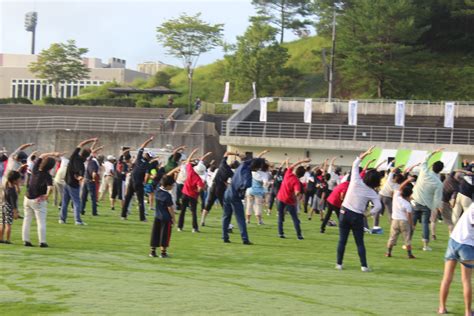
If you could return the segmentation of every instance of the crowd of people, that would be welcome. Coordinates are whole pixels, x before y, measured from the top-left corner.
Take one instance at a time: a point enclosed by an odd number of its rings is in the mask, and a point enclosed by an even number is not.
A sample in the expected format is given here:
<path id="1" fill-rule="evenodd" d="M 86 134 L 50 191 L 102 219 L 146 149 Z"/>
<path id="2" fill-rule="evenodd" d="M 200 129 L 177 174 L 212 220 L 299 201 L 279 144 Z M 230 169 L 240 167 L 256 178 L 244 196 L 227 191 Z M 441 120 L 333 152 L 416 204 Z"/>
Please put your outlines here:
<path id="1" fill-rule="evenodd" d="M 0 159 L 2 222 L 0 226 L 0 243 L 11 244 L 11 229 L 14 219 L 21 218 L 18 200 L 21 184 L 25 184 L 23 207 L 22 239 L 24 246 L 33 247 L 30 236 L 31 224 L 34 218 L 37 224 L 39 247 L 48 248 L 46 237 L 46 219 L 49 197 L 54 192 L 54 203 L 59 209 L 58 222 L 65 225 L 68 221 L 68 209 L 72 207 L 75 225 L 86 225 L 82 218 L 90 201 L 91 216 L 98 216 L 98 204 L 103 202 L 108 192 L 110 210 L 121 209 L 120 216 L 123 221 L 130 217 L 133 201 L 137 202 L 139 220 L 146 223 L 148 212 L 154 212 L 149 256 L 166 258 L 173 226 L 180 232 L 184 232 L 186 210 L 190 210 L 192 218 L 192 233 L 199 233 L 206 225 L 207 216 L 218 202 L 222 208 L 222 241 L 230 244 L 231 221 L 234 214 L 244 246 L 252 244 L 247 229 L 254 215 L 257 225 L 264 225 L 265 214 L 270 217 L 275 206 L 278 219 L 277 237 L 287 238 L 284 229 L 285 215 L 291 216 L 297 240 L 304 240 L 300 218 L 311 220 L 318 214 L 321 222 L 320 233 L 324 234 L 328 226 L 339 226 L 339 236 L 336 254 L 336 269 L 343 270 L 343 259 L 349 235 L 353 233 L 363 273 L 371 271 L 367 262 L 364 234 L 380 231 L 381 214 L 386 216 L 390 229 L 385 256 L 390 258 L 401 234 L 408 259 L 414 259 L 412 240 L 417 226 L 421 226 L 422 251 L 431 251 L 430 240 L 436 239 L 437 220 L 445 222 L 450 235 L 443 280 L 441 285 L 439 313 L 447 313 L 446 302 L 449 288 L 457 261 L 461 263 L 465 302 L 467 315 L 471 315 L 471 274 L 474 261 L 474 207 L 472 202 L 474 187 L 474 162 L 463 161 L 461 168 L 448 174 L 442 174 L 444 166 L 441 161 L 429 162 L 440 149 L 428 154 L 425 160 L 414 166 L 402 166 L 394 159 L 389 159 L 372 168 L 374 161 L 367 158 L 372 154 L 373 147 L 356 157 L 350 170 L 345 172 L 335 164 L 335 158 L 314 166 L 309 158 L 292 163 L 286 160 L 277 166 L 265 159 L 266 151 L 250 156 L 234 152 L 226 152 L 223 157 L 213 157 L 211 152 L 197 158 L 197 148 L 186 155 L 186 149 L 183 145 L 169 152 L 168 157 L 157 156 L 147 147 L 154 141 L 152 136 L 134 151 L 124 146 L 118 158 L 111 155 L 104 157 L 97 138 L 88 139 L 78 144 L 72 153 L 41 153 L 34 151 L 29 155 L 24 151 L 35 144 L 24 144 L 10 154 L 2 151 Z M 371 215 L 373 219 L 373 228 L 368 227 Z M 198 207 L 202 212 L 198 224 Z M 175 211 L 179 211 L 178 221 Z"/>

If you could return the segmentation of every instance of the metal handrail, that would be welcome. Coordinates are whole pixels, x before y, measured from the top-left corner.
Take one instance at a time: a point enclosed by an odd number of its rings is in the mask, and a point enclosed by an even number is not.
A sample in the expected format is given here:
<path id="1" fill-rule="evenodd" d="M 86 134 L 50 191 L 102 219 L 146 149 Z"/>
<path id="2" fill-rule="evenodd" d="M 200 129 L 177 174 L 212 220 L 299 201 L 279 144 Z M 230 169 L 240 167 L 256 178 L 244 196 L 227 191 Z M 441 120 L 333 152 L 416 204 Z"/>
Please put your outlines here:
<path id="1" fill-rule="evenodd" d="M 443 144 L 474 145 L 474 129 L 457 128 L 417 127 L 377 126 L 361 125 L 355 126 L 331 124 L 313 124 L 291 123 L 240 121 L 238 122 L 222 122 L 222 135 L 227 136 L 260 137 L 272 137 L 296 139 L 350 140 L 357 141 L 372 141 L 406 143 L 426 143 Z"/>
<path id="2" fill-rule="evenodd" d="M 360 99 L 354 98 L 361 104 L 392 104 L 397 101 L 404 100 L 406 104 L 432 105 L 436 105 L 443 104 L 447 101 L 451 101 L 457 104 L 462 105 L 474 105 L 474 100 L 460 101 L 462 100 L 442 100 L 438 101 L 422 100 L 415 100 L 393 99 Z M 308 97 L 278 97 L 274 96 L 274 97 L 269 96 L 267 97 L 275 100 L 290 101 L 303 101 Z M 336 99 L 332 98 L 332 103 L 346 103 L 350 100 L 342 99 Z M 327 102 L 327 98 L 312 98 L 312 102 Z"/>

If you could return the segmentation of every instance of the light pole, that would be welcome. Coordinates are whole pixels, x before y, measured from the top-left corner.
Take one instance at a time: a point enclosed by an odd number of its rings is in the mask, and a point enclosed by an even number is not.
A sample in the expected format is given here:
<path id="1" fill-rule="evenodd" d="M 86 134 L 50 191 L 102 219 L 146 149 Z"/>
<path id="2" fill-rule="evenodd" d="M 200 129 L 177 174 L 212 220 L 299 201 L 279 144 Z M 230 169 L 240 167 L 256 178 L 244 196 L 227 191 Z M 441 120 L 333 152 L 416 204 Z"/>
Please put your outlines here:
<path id="1" fill-rule="evenodd" d="M 188 108 L 189 114 L 192 114 L 192 79 L 193 75 L 192 62 L 190 61 L 189 60 L 187 64 L 188 80 L 188 85 L 189 89 L 188 98 Z"/>
<path id="2" fill-rule="evenodd" d="M 329 79 L 328 98 L 328 102 L 332 102 L 333 91 L 334 73 L 334 60 L 336 44 L 336 6 L 334 6 L 333 14 L 332 31 L 332 39 L 331 58 L 330 62 Z"/>
<path id="3" fill-rule="evenodd" d="M 31 11 L 33 12 L 27 12 L 25 15 L 25 30 L 29 32 L 32 32 L 31 54 L 34 55 L 35 53 L 35 40 L 37 21 L 38 17 L 37 12 Z"/>

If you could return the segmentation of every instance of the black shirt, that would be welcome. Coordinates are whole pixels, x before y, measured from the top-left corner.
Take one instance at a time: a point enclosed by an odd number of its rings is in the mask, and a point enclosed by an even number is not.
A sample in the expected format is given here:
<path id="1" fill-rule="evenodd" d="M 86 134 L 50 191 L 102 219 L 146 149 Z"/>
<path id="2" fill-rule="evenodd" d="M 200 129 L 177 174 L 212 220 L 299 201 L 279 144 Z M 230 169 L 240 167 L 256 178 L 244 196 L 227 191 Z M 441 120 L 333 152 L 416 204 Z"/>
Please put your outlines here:
<path id="1" fill-rule="evenodd" d="M 92 158 L 88 161 L 85 175 L 85 179 L 90 181 L 93 180 L 93 175 L 94 171 L 97 175 L 98 174 L 99 168 L 98 162 L 93 158 Z"/>
<path id="2" fill-rule="evenodd" d="M 128 171 L 128 167 L 127 163 L 126 163 L 123 155 L 121 155 L 116 163 L 115 162 L 114 169 L 114 178 L 124 181 L 126 180 L 126 174 Z"/>
<path id="3" fill-rule="evenodd" d="M 4 200 L 7 205 L 12 209 L 17 209 L 17 205 L 18 195 L 15 187 L 11 187 L 9 186 L 4 189 Z"/>
<path id="4" fill-rule="evenodd" d="M 168 207 L 172 207 L 173 205 L 172 195 L 161 187 L 156 190 L 155 197 L 156 201 L 155 212 L 155 217 L 160 220 L 168 222 L 172 220 L 171 215 L 168 210 Z"/>
<path id="5" fill-rule="evenodd" d="M 228 179 L 232 177 L 233 176 L 233 172 L 229 165 L 227 163 L 227 157 L 224 157 L 220 163 L 220 164 L 213 181 L 214 185 L 218 188 L 225 188 L 227 184 Z"/>
<path id="6" fill-rule="evenodd" d="M 70 160 L 67 169 L 65 179 L 66 184 L 67 184 L 74 188 L 79 188 L 80 184 L 76 177 L 83 177 L 85 171 L 84 162 L 83 158 L 79 155 L 81 148 L 77 147 L 74 151 L 70 158 Z"/>
<path id="7" fill-rule="evenodd" d="M 312 182 L 309 178 L 307 184 L 306 189 L 308 193 L 314 193 L 316 189 L 316 176 L 314 172 L 311 172 L 309 177 L 312 178 L 313 181 Z"/>
<path id="8" fill-rule="evenodd" d="M 146 160 L 143 158 L 143 154 L 144 150 L 142 147 L 138 152 L 134 165 L 132 172 L 132 178 L 134 182 L 135 185 L 143 185 L 146 173 L 147 173 L 150 167 L 150 163 Z"/>
<path id="9" fill-rule="evenodd" d="M 35 163 L 33 168 L 26 195 L 27 199 L 35 199 L 41 196 L 46 194 L 48 186 L 53 186 L 53 181 L 51 175 L 47 172 L 38 170 L 43 158 L 38 158 Z"/>

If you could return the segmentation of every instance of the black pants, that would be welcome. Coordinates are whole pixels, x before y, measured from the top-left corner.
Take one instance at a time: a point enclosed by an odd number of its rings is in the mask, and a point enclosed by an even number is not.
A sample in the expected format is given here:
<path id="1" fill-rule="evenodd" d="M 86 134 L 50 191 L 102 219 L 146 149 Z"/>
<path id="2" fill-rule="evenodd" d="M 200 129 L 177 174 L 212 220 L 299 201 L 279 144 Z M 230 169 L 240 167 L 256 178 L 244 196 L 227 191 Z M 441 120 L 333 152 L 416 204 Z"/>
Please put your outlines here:
<path id="1" fill-rule="evenodd" d="M 139 205 L 139 210 L 140 220 L 142 221 L 146 220 L 145 214 L 144 199 L 144 187 L 142 183 L 136 184 L 135 185 L 133 180 L 131 180 L 128 185 L 126 192 L 124 203 L 122 207 L 122 217 L 125 218 L 127 217 L 128 208 L 132 198 L 135 193 L 136 193 L 137 198 Z"/>
<path id="2" fill-rule="evenodd" d="M 327 212 L 321 226 L 321 231 L 324 231 L 326 226 L 330 219 L 333 212 L 335 212 L 337 216 L 338 220 L 339 219 L 340 211 L 341 210 L 337 207 L 328 202 L 327 203 L 328 210 Z"/>
<path id="3" fill-rule="evenodd" d="M 192 215 L 192 223 L 193 229 L 198 230 L 197 217 L 197 199 L 190 197 L 183 193 L 182 198 L 181 211 L 179 215 L 178 226 L 178 228 L 182 229 L 184 225 L 184 223 L 185 213 L 188 206 L 190 206 L 190 208 Z"/>
<path id="4" fill-rule="evenodd" d="M 274 204 L 276 199 L 277 193 L 275 190 L 272 190 L 270 195 L 269 204 L 269 209 L 272 210 Z"/>
<path id="5" fill-rule="evenodd" d="M 309 203 L 309 199 L 313 197 L 315 193 L 313 190 L 312 190 L 305 192 L 304 205 L 304 212 L 307 213 L 308 203 Z"/>
<path id="6" fill-rule="evenodd" d="M 176 197 L 176 205 L 177 205 L 180 210 L 181 208 L 181 200 L 183 195 L 182 190 L 184 186 L 184 184 L 177 184 Z"/>
<path id="7" fill-rule="evenodd" d="M 339 240 L 337 251 L 337 264 L 342 264 L 344 255 L 345 249 L 350 232 L 352 229 L 353 234 L 357 247 L 361 265 L 363 267 L 367 267 L 366 252 L 364 241 L 364 215 L 351 211 L 344 208 L 340 211 Z"/>
<path id="8" fill-rule="evenodd" d="M 122 179 L 119 179 L 114 177 L 113 182 L 112 194 L 111 198 L 114 199 L 119 198 L 117 199 L 121 200 L 123 199 L 122 190 Z"/>
<path id="9" fill-rule="evenodd" d="M 152 229 L 151 236 L 150 246 L 154 248 L 161 247 L 168 247 L 169 245 L 172 230 L 171 227 L 171 221 L 164 221 L 157 218 L 155 218 Z"/>
<path id="10" fill-rule="evenodd" d="M 223 208 L 224 202 L 224 198 L 225 188 L 223 189 L 219 189 L 215 186 L 217 185 L 212 185 L 208 195 L 206 204 L 204 208 L 209 213 L 217 199 Z"/>

